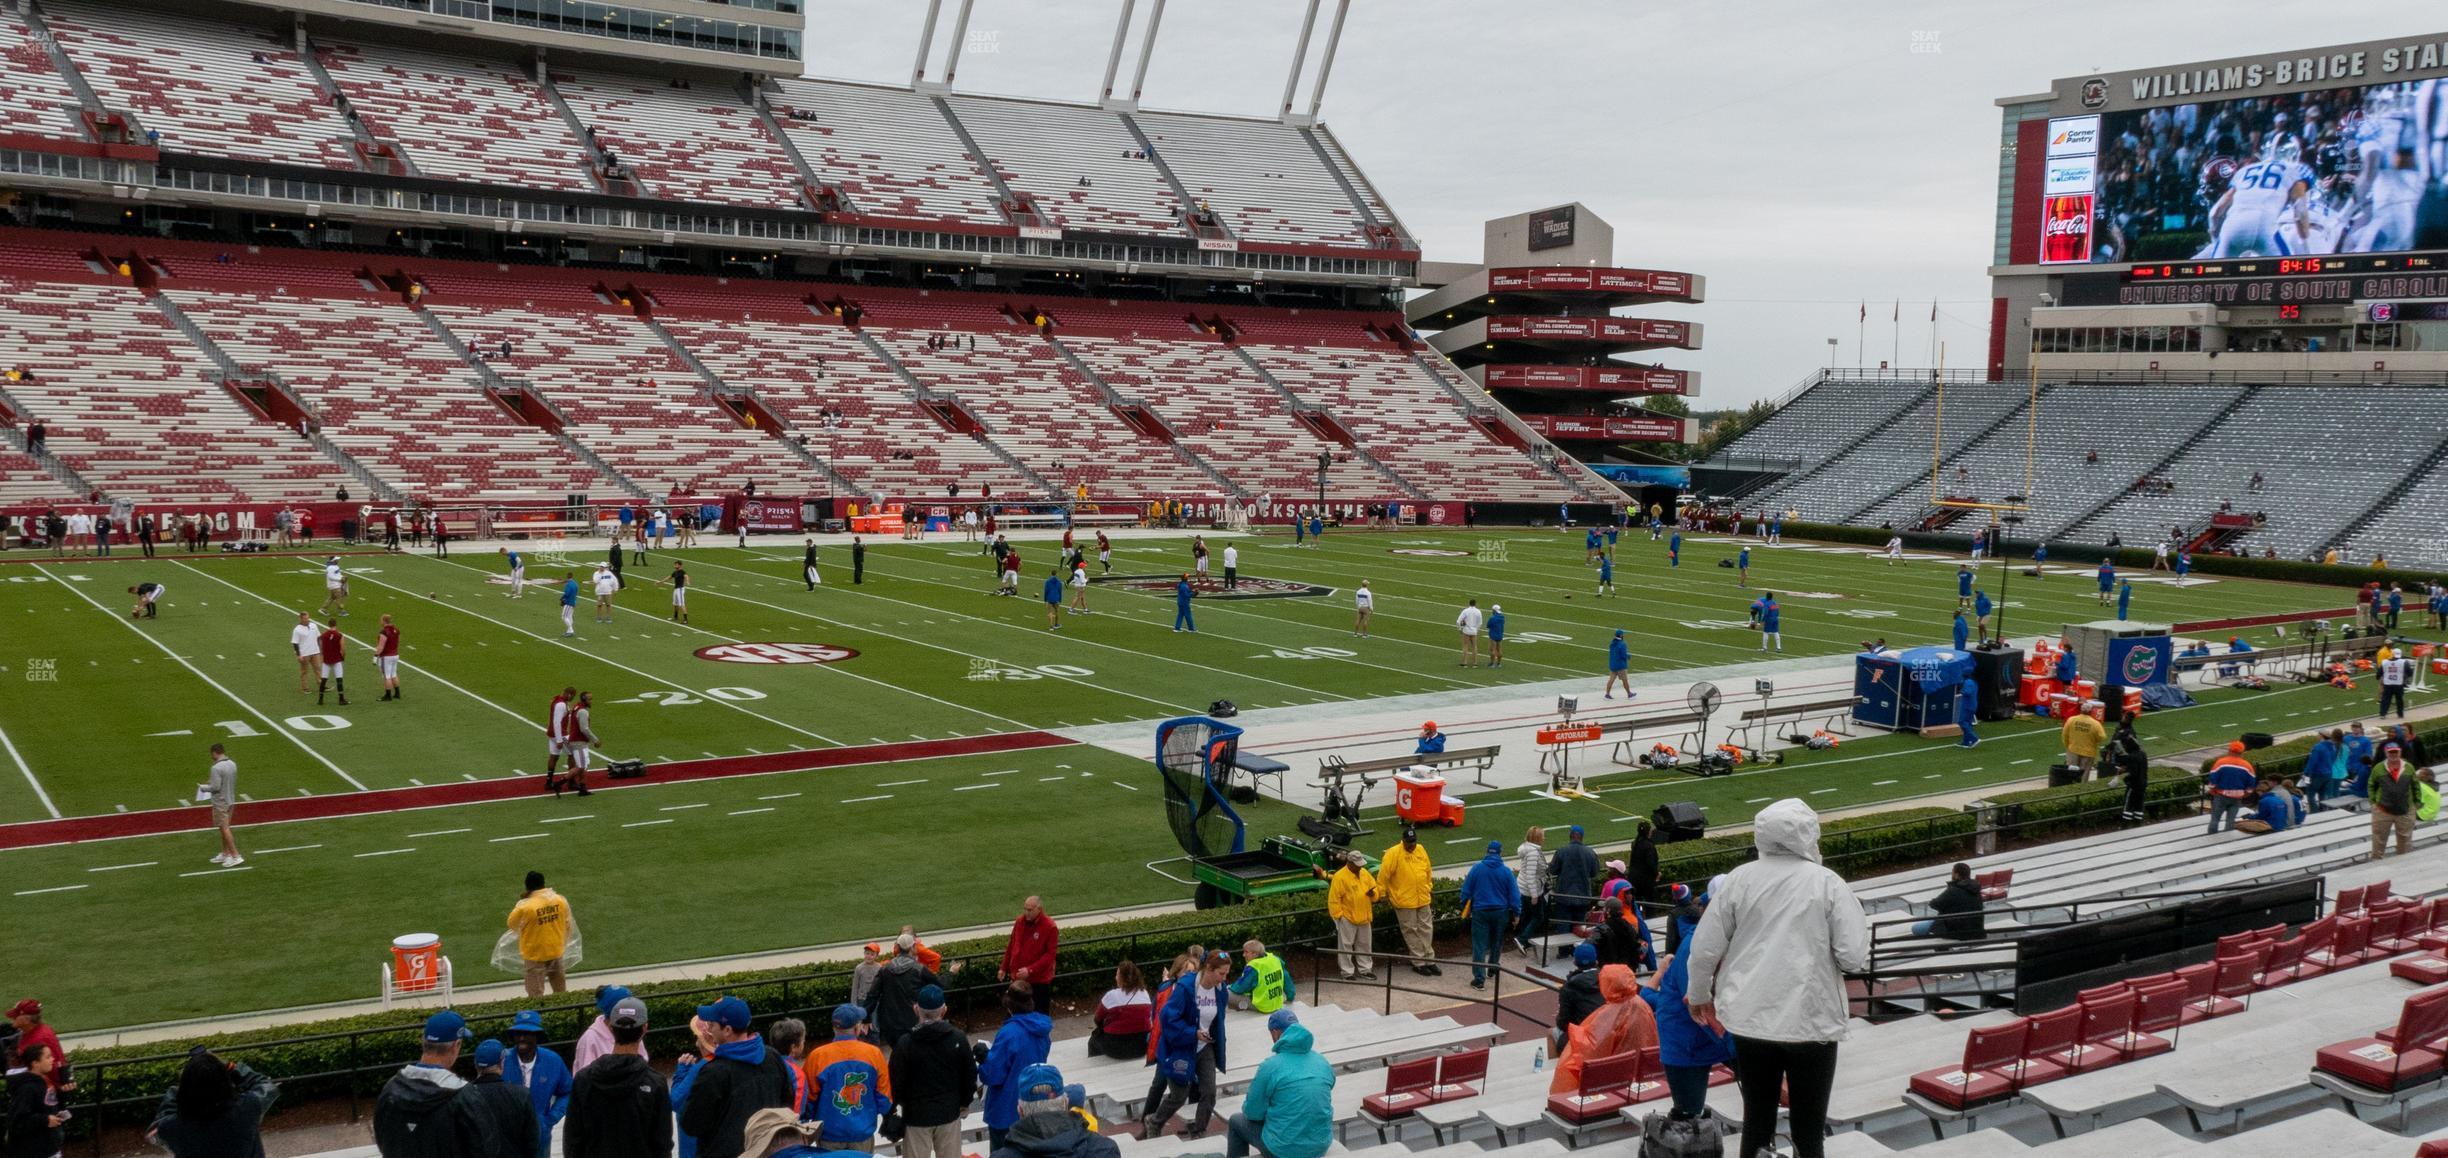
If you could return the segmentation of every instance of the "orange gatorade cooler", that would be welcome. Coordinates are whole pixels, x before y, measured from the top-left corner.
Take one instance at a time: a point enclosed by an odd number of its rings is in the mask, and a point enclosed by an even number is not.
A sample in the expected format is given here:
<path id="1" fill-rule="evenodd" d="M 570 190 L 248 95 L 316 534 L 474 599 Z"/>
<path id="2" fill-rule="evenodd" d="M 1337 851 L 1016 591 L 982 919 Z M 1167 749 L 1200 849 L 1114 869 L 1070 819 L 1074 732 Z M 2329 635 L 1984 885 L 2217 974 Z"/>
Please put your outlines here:
<path id="1" fill-rule="evenodd" d="M 1444 814 L 1443 795 L 1445 779 L 1421 768 L 1396 774 L 1396 806 L 1398 817 L 1408 824 L 1434 825 L 1441 822 Z"/>
<path id="2" fill-rule="evenodd" d="M 2049 718 L 2063 721 L 2072 717 L 2080 709 L 2081 699 L 2074 695 L 2060 692 L 2052 694 L 2048 697 Z"/>
<path id="3" fill-rule="evenodd" d="M 2098 688 L 2097 681 L 2086 677 L 2078 677 L 2067 690 L 2081 699 L 2088 700 L 2096 698 L 2098 694 Z"/>
<path id="4" fill-rule="evenodd" d="M 2144 710 L 2142 689 L 2129 687 L 2122 690 L 2121 718 L 2128 719 L 2138 718 Z"/>
<path id="5" fill-rule="evenodd" d="M 2104 720 L 2105 714 L 2105 702 L 2097 699 L 2084 699 L 2081 704 L 2081 712 L 2095 719 Z"/>
<path id="6" fill-rule="evenodd" d="M 420 992 L 434 989 L 440 984 L 440 937 L 432 933 L 418 933 L 396 937 L 393 943 L 394 961 L 394 989 L 400 992 Z"/>
<path id="7" fill-rule="evenodd" d="M 2035 707 L 2045 705 L 2049 697 L 2058 691 L 2058 683 L 2045 674 L 2023 673 L 2019 681 L 2018 704 L 2025 707 Z"/>

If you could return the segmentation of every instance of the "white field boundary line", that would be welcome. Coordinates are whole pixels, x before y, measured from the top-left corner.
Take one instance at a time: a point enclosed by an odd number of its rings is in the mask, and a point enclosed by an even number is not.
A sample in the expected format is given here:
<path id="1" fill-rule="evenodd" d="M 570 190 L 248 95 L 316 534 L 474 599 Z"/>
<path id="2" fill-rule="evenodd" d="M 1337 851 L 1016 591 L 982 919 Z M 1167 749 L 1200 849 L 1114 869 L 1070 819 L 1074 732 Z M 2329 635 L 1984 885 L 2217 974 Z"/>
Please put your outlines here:
<path id="1" fill-rule="evenodd" d="M 171 650 L 167 645 L 147 634 L 132 622 L 120 620 L 115 613 L 72 584 L 64 582 L 39 563 L 33 569 L 149 643 L 249 714 L 255 717 L 359 792 L 367 790 L 367 786 L 312 748 L 277 721 L 212 678 L 195 665 Z"/>
<path id="2" fill-rule="evenodd" d="M 819 670 L 853 679 L 898 693 L 915 696 L 958 711 L 998 722 L 1020 730 L 1033 731 L 1042 730 L 1023 722 L 970 706 L 961 704 L 845 669 L 836 664 L 817 664 Z M 652 612 L 629 606 L 616 604 L 616 611 L 623 611 L 642 616 L 676 630 L 684 630 L 722 642 L 728 643 L 739 642 L 736 638 L 728 636 L 686 623 L 671 622 Z M 788 610 L 737 596 L 727 596 L 723 593 L 699 587 L 690 588 L 701 594 L 731 598 L 776 610 Z M 473 571 L 478 569 L 464 565 L 442 560 L 450 565 Z M 898 640 L 903 638 L 878 631 L 870 634 L 884 635 Z M 848 627 L 835 621 L 819 619 L 820 621 Z M 918 643 L 914 640 L 902 640 L 906 642 Z"/>
<path id="3" fill-rule="evenodd" d="M 1409 668 L 1395 667 L 1360 659 L 1355 656 L 1320 656 L 1323 659 L 1386 671 L 1411 678 L 1425 678 L 1459 687 L 1476 688 L 1484 685 Z M 1208 606 L 1211 613 L 1234 614 L 1250 616 L 1278 625 L 1316 630 L 1332 630 L 1290 620 L 1265 615 L 1250 609 L 1229 606 L 1229 601 L 1220 600 Z M 956 583 L 909 574 L 895 570 L 879 572 L 907 580 L 960 590 L 973 590 Z M 1261 647 L 1276 648 L 1278 644 L 1202 630 L 1198 634 L 1211 638 Z M 1129 597 L 1161 604 L 1168 597 L 1149 592 L 1124 589 L 1113 589 L 1118 597 Z M 950 564 L 938 563 L 923 559 L 911 559 L 918 565 L 948 570 L 956 570 Z M 1390 642 L 1410 644 L 1435 649 L 1440 645 L 1388 636 Z M 908 606 L 922 606 L 864 592 L 853 592 L 873 598 L 883 599 Z M 1096 641 L 1082 639 L 1078 642 L 1109 648 L 1117 645 L 1103 644 Z M 1313 606 L 1330 606 L 1319 600 Z M 1555 670 L 1568 672 L 1573 669 L 1557 668 Z M 1301 600 L 1291 600 L 1295 604 L 1305 602 Z M 1452 653 L 1451 648 L 1441 648 L 1447 652 Z M 949 614 L 960 615 L 964 613 L 952 612 Z M 1312 688 L 1312 694 L 1325 694 L 1316 692 Z M 1423 620 L 1413 620 L 1417 622 L 1431 622 Z M 708 564 L 715 567 L 722 564 Z M 1001 621 L 987 620 L 996 623 Z M 1271 684 L 1277 681 L 1268 680 Z M 1177 661 L 1187 663 L 1193 661 Z M 1537 661 L 1527 661 L 1533 664 Z M 1348 699 L 1353 697 L 1338 697 Z"/>
<path id="4" fill-rule="evenodd" d="M 829 746 L 845 746 L 841 742 L 717 697 L 705 696 L 701 691 L 570 645 L 562 640 L 535 632 L 398 586 L 362 576 L 356 576 L 371 585 L 391 590 L 414 599 L 479 619 L 510 631 L 563 649 L 673 689 L 691 694 L 764 722 L 817 740 Z"/>
<path id="5" fill-rule="evenodd" d="M 389 809 L 381 812 L 318 817 L 304 817 L 250 823 L 240 826 L 248 831 L 284 825 L 347 822 L 377 817 L 446 809 L 471 808 L 507 804 L 534 805 L 536 796 L 511 796 L 493 800 L 460 801 L 413 805 Z M 831 772 L 852 768 L 976 757 L 977 753 L 956 753 L 904 757 L 888 761 L 878 760 L 865 764 L 738 773 L 708 781 L 652 782 L 597 791 L 647 790 L 757 778 Z M 0 849 L 0 859 L 15 853 L 82 845 L 96 845 L 122 841 L 192 837 L 198 830 L 180 830 L 166 833 L 136 833 L 62 841 Z M 706 802 L 670 806 L 674 809 L 692 809 L 710 807 Z M 1086 747 L 1072 743 L 1029 751 L 1051 752 L 1063 747 Z M 1010 757 L 1027 753 L 1003 753 Z"/>
<path id="6" fill-rule="evenodd" d="M 4 729 L 0 729 L 0 749 L 4 749 L 51 818 L 60 819 L 62 814 L 9 738 Z"/>
<path id="7" fill-rule="evenodd" d="M 400 666 L 507 716 L 540 733 L 546 732 L 545 726 L 516 711 L 469 690 L 435 673 L 431 668 L 410 662 L 401 656 Z M 288 610 L 286 606 L 249 588 L 242 587 L 178 559 L 171 559 L 175 565 L 277 609 Z M 343 638 L 362 646 L 368 646 L 363 638 L 345 634 Z M 606 759 L 618 759 L 600 748 L 594 750 Z"/>
<path id="8" fill-rule="evenodd" d="M 1052 639 L 1054 634 L 1028 626 L 864 592 L 852 591 L 854 595 L 921 611 L 928 614 L 946 616 L 1006 630 L 1023 632 L 1033 637 Z M 1144 660 L 1150 659 L 1193 668 L 1212 674 L 1216 669 L 1212 666 L 1151 651 L 1144 651 L 1074 636 L 1063 637 L 1069 642 L 1102 650 L 1119 652 Z M 1309 697 L 1324 696 L 1349 702 L 1357 698 L 1322 691 L 1243 672 L 1233 672 L 1233 676 L 1288 689 Z M 1197 714 L 1198 709 L 1167 703 L 1134 693 L 1106 688 L 1070 677 L 1054 677 L 1162 706 L 1168 710 Z M 701 561 L 700 565 L 740 573 L 771 583 L 787 584 L 788 580 L 718 563 Z M 853 630 L 872 630 L 805 612 L 791 612 Z M 937 650 L 966 655 L 953 647 L 916 640 L 904 640 Z M 931 585 L 969 590 L 950 583 L 904 575 L 906 579 Z M 732 598 L 786 612 L 792 610 L 738 596 Z M 1274 646 L 1235 638 L 1234 642 L 1251 643 L 1255 646 Z M 873 633 L 901 639 L 884 632 Z M 1457 686 L 1475 686 L 1456 681 Z M 1216 634 L 1217 639 L 1234 639 Z"/>

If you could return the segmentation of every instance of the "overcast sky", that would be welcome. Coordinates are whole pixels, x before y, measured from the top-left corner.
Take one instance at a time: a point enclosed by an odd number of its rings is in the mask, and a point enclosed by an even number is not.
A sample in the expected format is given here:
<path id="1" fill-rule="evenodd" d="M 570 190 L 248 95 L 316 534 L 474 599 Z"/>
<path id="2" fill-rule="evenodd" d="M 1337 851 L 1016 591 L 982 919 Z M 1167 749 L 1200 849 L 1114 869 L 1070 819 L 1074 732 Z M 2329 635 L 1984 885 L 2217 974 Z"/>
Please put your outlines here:
<path id="1" fill-rule="evenodd" d="M 1950 367 L 1986 361 L 1987 267 L 1993 246 L 2001 96 L 2042 92 L 2053 78 L 2448 30 L 2448 7 L 2431 0 L 2357 0 L 2348 21 L 2331 8 L 2241 0 L 1931 0 L 1846 4 L 1817 0 L 1708 0 L 1671 4 L 1624 0 L 1359 0 L 1353 8 L 1321 113 L 1434 260 L 1478 261 L 1486 218 L 1577 200 L 1616 228 L 1616 264 L 1693 271 L 1709 278 L 1706 305 L 1651 313 L 1703 320 L 1706 349 L 1658 359 L 1703 372 L 1702 407 L 1731 406 L 1784 392 L 1830 358 L 1826 338 L 1839 338 L 1838 362 L 1927 364 L 1933 300 Z M 1271 115 L 1279 102 L 1305 0 L 1174 0 L 1168 7 L 1142 100 L 1148 107 Z M 1121 0 L 976 0 L 968 52 L 955 80 L 962 91 L 1085 100 L 1095 98 Z M 810 0 L 809 73 L 907 84 L 926 4 Z M 946 0 L 937 45 L 947 45 L 957 0 Z M 1320 53 L 1333 0 L 1324 2 L 1311 57 Z M 1869 302 L 1865 342 L 1856 318 Z"/>

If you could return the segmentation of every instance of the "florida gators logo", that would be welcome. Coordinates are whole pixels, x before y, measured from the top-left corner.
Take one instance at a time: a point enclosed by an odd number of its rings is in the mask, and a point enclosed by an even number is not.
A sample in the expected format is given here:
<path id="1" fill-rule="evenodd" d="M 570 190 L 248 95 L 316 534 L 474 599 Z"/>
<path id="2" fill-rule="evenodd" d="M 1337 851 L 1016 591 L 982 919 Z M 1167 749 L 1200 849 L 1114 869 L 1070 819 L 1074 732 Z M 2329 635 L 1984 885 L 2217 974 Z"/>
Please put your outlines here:
<path id="1" fill-rule="evenodd" d="M 836 1091 L 833 1097 L 833 1107 L 836 1113 L 847 1116 L 859 1113 L 866 1104 L 869 1076 L 863 1072 L 849 1076 Z"/>

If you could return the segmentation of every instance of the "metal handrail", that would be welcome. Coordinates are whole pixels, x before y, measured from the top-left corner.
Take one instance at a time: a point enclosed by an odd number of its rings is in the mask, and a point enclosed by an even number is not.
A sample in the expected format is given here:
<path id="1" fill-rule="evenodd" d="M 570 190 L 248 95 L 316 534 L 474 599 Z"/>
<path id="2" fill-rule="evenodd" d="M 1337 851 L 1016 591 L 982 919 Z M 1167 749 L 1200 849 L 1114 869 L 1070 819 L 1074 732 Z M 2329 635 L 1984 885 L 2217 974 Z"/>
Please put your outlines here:
<path id="1" fill-rule="evenodd" d="M 1316 960 L 1312 985 L 1321 994 L 1328 985 L 1378 989 L 1381 996 L 1381 1013 L 1390 1017 L 1392 994 L 1400 992 L 1451 1000 L 1455 994 L 1395 982 L 1393 967 L 1385 968 L 1382 979 L 1373 975 L 1367 982 L 1347 980 L 1330 968 L 1335 948 L 1330 937 L 1322 943 L 1312 943 L 1302 946 Z M 1552 1009 L 1544 1016 L 1528 1013 L 1504 1005 L 1504 978 L 1515 977 L 1517 993 L 1522 988 L 1551 996 L 1561 989 L 1529 973 L 1507 967 L 1500 962 L 1475 966 L 1488 971 L 1493 980 L 1484 998 L 1475 994 L 1455 1004 L 1487 1006 L 1492 1025 L 1501 1014 L 1511 1014 L 1551 1031 L 1554 1027 Z M 1415 956 L 1371 950 L 1367 955 L 1376 961 L 1399 963 L 1440 965 L 1451 962 L 1458 968 L 1473 968 L 1467 963 L 1445 958 Z"/>

